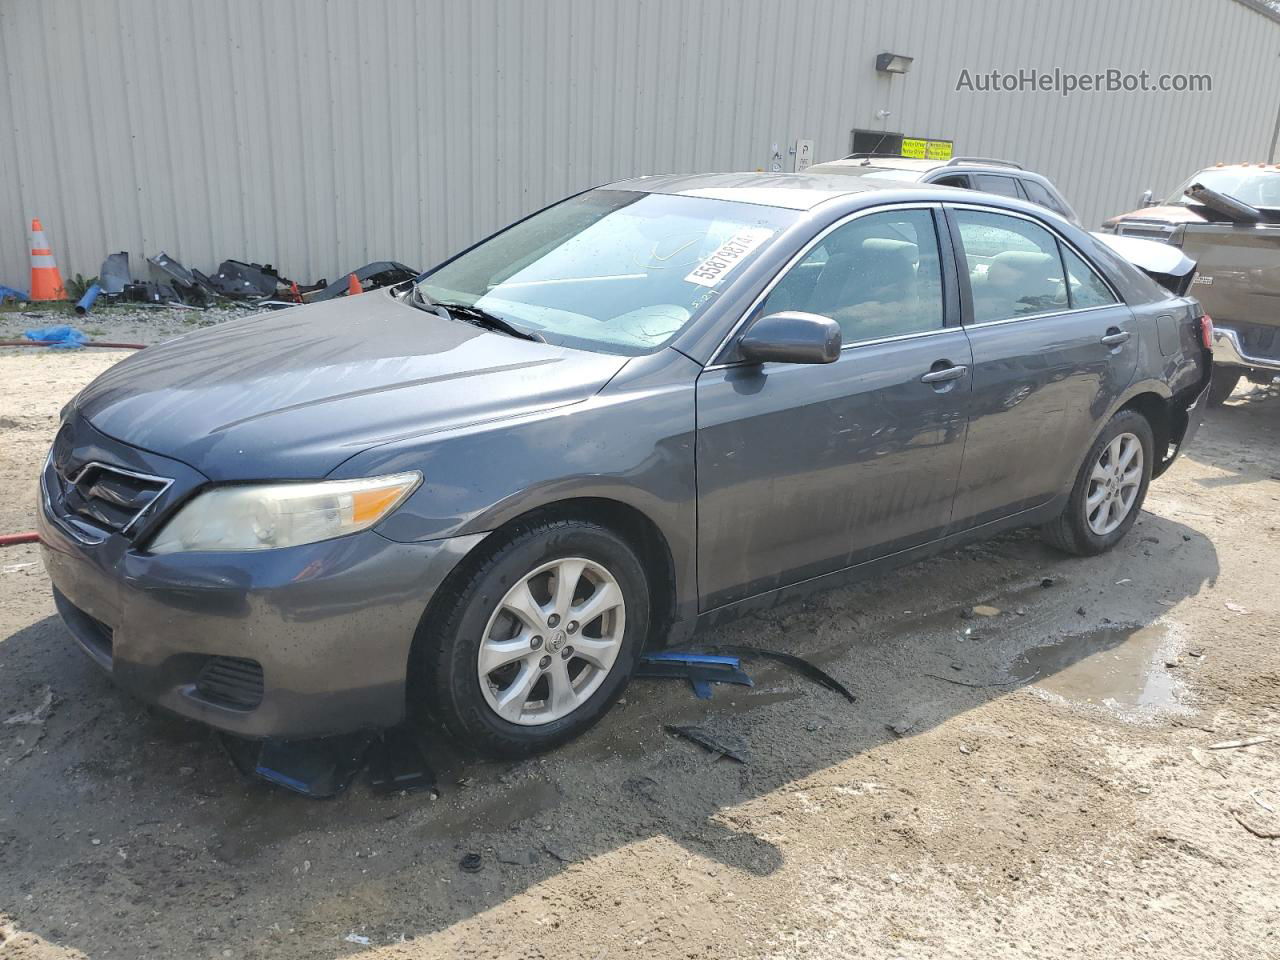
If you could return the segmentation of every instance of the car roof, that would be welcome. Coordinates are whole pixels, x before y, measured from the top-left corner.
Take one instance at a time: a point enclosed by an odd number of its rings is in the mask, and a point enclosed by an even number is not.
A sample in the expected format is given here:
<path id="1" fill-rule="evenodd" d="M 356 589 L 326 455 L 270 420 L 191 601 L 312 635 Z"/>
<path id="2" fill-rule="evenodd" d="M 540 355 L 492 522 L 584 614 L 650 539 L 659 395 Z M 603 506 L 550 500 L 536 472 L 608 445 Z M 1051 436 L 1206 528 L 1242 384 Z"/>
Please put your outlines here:
<path id="1" fill-rule="evenodd" d="M 945 161 L 891 156 L 873 156 L 869 157 L 845 158 L 815 164 L 813 168 L 822 168 L 859 170 L 863 168 L 899 170 L 920 175 L 946 165 Z"/>
<path id="2" fill-rule="evenodd" d="M 899 191 L 916 189 L 925 192 L 940 189 L 932 185 L 917 185 L 904 181 L 876 182 L 841 174 L 777 173 L 721 173 L 710 174 L 648 176 L 606 184 L 601 188 L 687 196 L 731 201 L 797 210 L 810 210 L 823 203 L 840 197 L 891 190 Z"/>

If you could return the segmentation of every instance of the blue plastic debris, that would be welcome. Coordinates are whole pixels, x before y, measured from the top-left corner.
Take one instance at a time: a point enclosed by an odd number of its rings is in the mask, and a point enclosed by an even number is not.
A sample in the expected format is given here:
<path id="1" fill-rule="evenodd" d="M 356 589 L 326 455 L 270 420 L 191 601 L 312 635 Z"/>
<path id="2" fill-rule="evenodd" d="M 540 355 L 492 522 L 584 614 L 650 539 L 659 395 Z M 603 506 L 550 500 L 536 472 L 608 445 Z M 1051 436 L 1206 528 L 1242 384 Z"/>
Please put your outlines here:
<path id="1" fill-rule="evenodd" d="M 698 699 L 712 699 L 711 683 L 731 683 L 753 687 L 753 680 L 741 669 L 739 657 L 672 650 L 654 652 L 642 655 L 636 675 L 641 677 L 687 679 Z"/>
<path id="2" fill-rule="evenodd" d="M 21 301 L 30 301 L 28 296 L 25 292 L 4 285 L 0 285 L 0 302 L 9 299 Z"/>
<path id="3" fill-rule="evenodd" d="M 80 348 L 89 338 L 82 331 L 67 325 L 60 325 L 49 327 L 24 331 L 24 335 L 28 340 L 47 345 L 55 349 L 73 349 Z"/>

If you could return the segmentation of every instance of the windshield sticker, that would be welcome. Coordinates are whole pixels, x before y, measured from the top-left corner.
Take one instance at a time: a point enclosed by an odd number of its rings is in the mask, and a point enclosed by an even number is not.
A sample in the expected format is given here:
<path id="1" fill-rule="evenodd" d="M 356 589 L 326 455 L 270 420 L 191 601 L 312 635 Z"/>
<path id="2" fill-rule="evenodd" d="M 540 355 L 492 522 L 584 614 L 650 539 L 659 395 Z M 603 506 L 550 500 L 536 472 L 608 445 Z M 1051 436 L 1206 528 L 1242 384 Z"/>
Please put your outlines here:
<path id="1" fill-rule="evenodd" d="M 768 228 L 752 227 L 740 230 L 733 235 L 683 279 L 688 282 L 707 287 L 715 287 L 740 263 L 762 244 L 771 237 L 774 231 Z"/>

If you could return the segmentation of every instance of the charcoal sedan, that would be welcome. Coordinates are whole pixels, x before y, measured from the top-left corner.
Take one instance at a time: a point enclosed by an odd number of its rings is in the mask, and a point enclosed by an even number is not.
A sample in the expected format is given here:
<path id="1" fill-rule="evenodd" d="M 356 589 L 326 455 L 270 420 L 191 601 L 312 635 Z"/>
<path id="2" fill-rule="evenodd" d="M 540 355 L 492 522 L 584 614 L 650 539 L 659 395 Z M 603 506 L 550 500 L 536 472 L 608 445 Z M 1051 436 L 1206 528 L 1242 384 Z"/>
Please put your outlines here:
<path id="1" fill-rule="evenodd" d="M 1039 526 L 1050 543 L 1080 555 L 1106 551 L 1131 529 L 1149 486 L 1194 433 L 1208 383 L 1211 332 L 1195 301 L 1175 296 L 1097 240 L 1045 209 L 1006 197 L 845 177 L 711 175 L 640 178 L 581 193 L 520 221 L 398 288 L 233 321 L 144 350 L 98 377 L 67 406 L 41 478 L 40 532 L 57 608 L 76 641 L 124 688 L 171 711 L 247 737 L 309 737 L 405 722 L 434 724 L 494 755 L 519 755 L 560 743 L 595 722 L 623 690 L 644 647 L 687 641 L 698 627 L 1016 526 Z"/>

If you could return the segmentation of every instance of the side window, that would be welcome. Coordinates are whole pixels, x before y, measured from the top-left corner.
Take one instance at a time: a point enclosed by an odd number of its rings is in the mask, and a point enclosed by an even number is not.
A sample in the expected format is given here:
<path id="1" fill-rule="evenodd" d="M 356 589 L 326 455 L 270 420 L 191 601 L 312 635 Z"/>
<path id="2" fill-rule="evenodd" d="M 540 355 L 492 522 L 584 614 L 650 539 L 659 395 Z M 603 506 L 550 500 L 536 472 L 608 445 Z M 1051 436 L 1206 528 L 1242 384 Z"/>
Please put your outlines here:
<path id="1" fill-rule="evenodd" d="M 1021 183 L 1030 201 L 1060 214 L 1065 215 L 1060 205 L 1048 190 L 1035 181 L 1023 179 Z"/>
<path id="2" fill-rule="evenodd" d="M 932 212 L 920 208 L 866 215 L 833 230 L 783 277 L 762 304 L 763 315 L 793 309 L 831 317 L 839 323 L 845 344 L 940 329 L 945 324 L 938 239 Z"/>
<path id="3" fill-rule="evenodd" d="M 967 175 L 951 175 L 938 178 L 930 182 L 935 184 L 966 189 L 970 189 L 971 186 Z"/>
<path id="4" fill-rule="evenodd" d="M 1068 309 L 1068 302 L 1064 273 L 1056 239 L 1048 230 L 1022 218 L 958 208 L 954 211 L 972 289 L 974 322 L 980 323 Z"/>
<path id="5" fill-rule="evenodd" d="M 1115 303 L 1116 298 L 1098 273 L 1069 248 L 1064 245 L 1062 251 L 1067 275 L 1070 301 L 1072 308 L 1079 309 L 1102 306 Z"/>
<path id="6" fill-rule="evenodd" d="M 974 177 L 976 190 L 1022 199 L 1017 187 L 1015 179 L 1008 176 L 985 174 L 975 174 Z"/>

